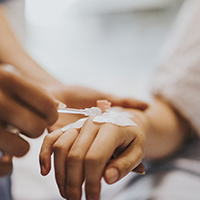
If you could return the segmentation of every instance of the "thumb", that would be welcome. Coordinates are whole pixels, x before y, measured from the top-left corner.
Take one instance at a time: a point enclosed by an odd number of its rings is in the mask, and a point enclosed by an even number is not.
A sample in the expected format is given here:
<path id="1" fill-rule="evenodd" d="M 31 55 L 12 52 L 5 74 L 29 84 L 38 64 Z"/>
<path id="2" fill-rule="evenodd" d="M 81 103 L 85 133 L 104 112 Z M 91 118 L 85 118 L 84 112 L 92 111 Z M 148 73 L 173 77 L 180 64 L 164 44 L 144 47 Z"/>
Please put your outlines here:
<path id="1" fill-rule="evenodd" d="M 105 170 L 104 177 L 105 181 L 109 184 L 112 184 L 116 182 L 122 178 L 120 175 L 121 174 L 119 168 L 112 166 L 114 167 L 110 167 L 110 168 Z M 145 174 L 145 168 L 143 164 L 141 162 L 137 167 L 132 170 L 133 172 L 143 175 Z M 125 173 L 124 175 L 126 175 Z"/>
<path id="2" fill-rule="evenodd" d="M 104 173 L 104 177 L 105 181 L 109 184 L 112 184 L 116 182 L 125 176 L 130 172 L 133 170 L 134 171 L 141 174 L 144 174 L 144 165 L 142 164 L 141 163 L 142 160 L 144 155 L 143 150 L 141 147 L 132 142 L 128 147 L 115 158 L 110 161 L 106 167 Z"/>
<path id="3" fill-rule="evenodd" d="M 134 98 L 128 97 L 130 98 L 115 98 L 110 102 L 112 102 L 112 106 L 120 106 L 126 108 L 133 108 L 141 110 L 143 110 L 143 111 L 147 109 L 148 108 L 148 104 L 145 102 Z"/>

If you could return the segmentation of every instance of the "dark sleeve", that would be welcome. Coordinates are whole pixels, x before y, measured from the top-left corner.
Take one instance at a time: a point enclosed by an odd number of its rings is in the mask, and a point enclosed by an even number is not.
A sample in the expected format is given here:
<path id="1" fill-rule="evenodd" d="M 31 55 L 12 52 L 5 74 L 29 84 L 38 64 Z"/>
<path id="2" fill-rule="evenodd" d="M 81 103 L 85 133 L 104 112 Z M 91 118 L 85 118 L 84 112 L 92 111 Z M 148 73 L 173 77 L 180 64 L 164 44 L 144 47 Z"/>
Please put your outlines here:
<path id="1" fill-rule="evenodd" d="M 9 0 L 0 0 L 0 3 L 4 3 L 8 1 L 11 1 Z"/>

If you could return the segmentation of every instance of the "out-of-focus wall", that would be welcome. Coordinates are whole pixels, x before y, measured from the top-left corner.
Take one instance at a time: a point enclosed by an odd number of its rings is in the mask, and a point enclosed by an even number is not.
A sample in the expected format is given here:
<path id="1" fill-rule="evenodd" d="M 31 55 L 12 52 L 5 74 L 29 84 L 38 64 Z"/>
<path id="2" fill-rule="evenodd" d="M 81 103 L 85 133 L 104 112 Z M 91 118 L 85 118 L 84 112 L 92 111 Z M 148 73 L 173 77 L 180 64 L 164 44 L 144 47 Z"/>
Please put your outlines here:
<path id="1" fill-rule="evenodd" d="M 5 1 L 2 5 L 4 6 L 5 12 L 8 18 L 8 20 L 15 33 L 17 38 L 22 42 L 24 41 L 25 33 L 25 0 L 8 0 L 10 1 Z"/>
<path id="2" fill-rule="evenodd" d="M 37 0 L 27 0 L 26 9 L 26 13 L 28 24 L 28 45 L 31 54 L 42 66 L 59 79 L 67 84 L 79 84 L 122 95 L 133 95 L 143 99 L 144 95 L 143 89 L 147 87 L 143 80 L 147 79 L 156 64 L 157 58 L 162 45 L 179 8 L 182 0 L 176 0 L 172 1 L 168 0 L 141 1 L 119 0 L 102 1 L 82 0 L 60 1 L 59 3 L 55 0 L 45 0 L 41 1 Z M 137 87 L 129 87 L 129 86 L 137 84 Z M 127 6 L 119 6 L 122 4 Z"/>

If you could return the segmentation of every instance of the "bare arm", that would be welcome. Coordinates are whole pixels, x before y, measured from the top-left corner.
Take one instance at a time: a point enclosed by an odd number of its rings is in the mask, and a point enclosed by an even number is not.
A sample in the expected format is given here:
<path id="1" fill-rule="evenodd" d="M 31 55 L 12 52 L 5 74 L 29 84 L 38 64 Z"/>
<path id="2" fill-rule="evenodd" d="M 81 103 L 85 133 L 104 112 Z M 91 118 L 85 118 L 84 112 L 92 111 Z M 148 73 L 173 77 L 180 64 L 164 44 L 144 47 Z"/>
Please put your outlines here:
<path id="1" fill-rule="evenodd" d="M 41 86 L 48 87 L 46 86 L 52 85 L 56 83 L 56 85 L 61 84 L 55 79 L 50 75 L 41 67 L 27 54 L 23 48 L 19 43 L 15 37 L 5 17 L 3 8 L 0 4 L 0 62 L 12 65 L 22 73 L 22 75 L 30 81 L 34 82 L 34 84 L 38 84 Z"/>
<path id="2" fill-rule="evenodd" d="M 170 105 L 160 99 L 156 98 L 155 97 L 154 101 L 148 109 L 146 110 L 145 115 L 147 118 L 148 124 L 147 139 L 145 155 L 145 158 L 150 159 L 157 159 L 162 158 L 171 154 L 180 148 L 180 147 L 186 139 L 188 135 L 189 127 L 187 122 L 176 112 L 174 110 Z"/>
<path id="3" fill-rule="evenodd" d="M 137 108 L 142 110 L 146 109 L 148 105 L 141 101 L 136 100 L 132 98 L 122 98 L 100 92 L 93 89 L 77 86 L 67 86 L 62 83 L 58 80 L 53 77 L 33 60 L 26 52 L 16 39 L 6 20 L 4 16 L 4 11 L 1 5 L 0 7 L 0 63 L 9 64 L 13 65 L 20 73 L 22 77 L 35 85 L 40 87 L 54 98 L 59 100 L 65 103 L 69 107 L 74 107 L 78 108 L 91 107 L 96 105 L 96 100 L 101 99 L 107 99 L 113 103 L 113 105 L 116 105 L 124 107 L 132 107 Z M 66 123 L 65 117 L 62 116 L 52 129 L 53 130 L 59 126 L 61 127 L 65 125 Z"/>
<path id="4" fill-rule="evenodd" d="M 92 119 L 87 120 L 81 129 L 70 129 L 65 132 L 63 132 L 59 129 L 46 136 L 41 150 L 40 157 L 41 171 L 44 176 L 49 173 L 51 167 L 50 156 L 54 151 L 55 173 L 56 179 L 60 192 L 63 197 L 79 199 L 81 196 L 81 187 L 84 179 L 85 183 L 86 196 L 90 196 L 95 197 L 92 199 L 99 199 L 100 189 L 100 181 L 103 175 L 106 182 L 110 184 L 116 182 L 126 175 L 140 164 L 143 158 L 150 159 L 159 159 L 170 155 L 174 152 L 179 149 L 187 137 L 188 130 L 186 122 L 165 102 L 159 99 L 155 99 L 154 101 L 146 111 L 142 111 L 134 109 L 124 109 L 124 111 L 131 113 L 133 116 L 133 120 L 138 126 L 130 126 L 122 127 L 107 123 L 101 125 L 93 123 Z"/>

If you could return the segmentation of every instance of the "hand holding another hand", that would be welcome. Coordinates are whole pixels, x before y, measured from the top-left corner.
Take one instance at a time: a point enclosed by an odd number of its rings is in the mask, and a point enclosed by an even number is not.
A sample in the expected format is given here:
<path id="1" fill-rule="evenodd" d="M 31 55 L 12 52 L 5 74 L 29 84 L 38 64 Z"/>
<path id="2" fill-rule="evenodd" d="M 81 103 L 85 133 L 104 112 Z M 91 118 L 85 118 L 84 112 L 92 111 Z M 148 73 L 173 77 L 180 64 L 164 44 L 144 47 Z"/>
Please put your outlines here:
<path id="1" fill-rule="evenodd" d="M 90 88 L 79 86 L 68 86 L 61 84 L 57 82 L 57 84 L 52 85 L 46 89 L 54 98 L 59 100 L 67 105 L 67 107 L 72 108 L 89 108 L 97 105 L 96 104 L 97 100 L 100 100 L 105 99 L 112 103 L 112 106 L 119 106 L 125 108 L 134 108 L 142 111 L 147 109 L 148 108 L 148 104 L 147 103 L 137 99 L 130 97 L 119 97 L 114 95 L 101 92 Z M 56 123 L 48 129 L 51 132 L 60 128 L 61 128 L 67 124 L 74 122 L 81 118 L 83 116 L 74 115 L 70 115 L 60 114 L 58 119 Z"/>
<path id="2" fill-rule="evenodd" d="M 102 124 L 94 123 L 92 117 L 87 120 L 81 129 L 70 129 L 63 133 L 60 128 L 45 137 L 43 145 L 41 149 L 40 157 L 41 171 L 42 175 L 47 175 L 51 168 L 51 154 L 54 153 L 55 174 L 57 183 L 62 196 L 68 199 L 81 199 L 82 184 L 85 182 L 86 199 L 100 199 L 101 182 L 101 178 L 104 177 L 105 181 L 109 184 L 116 182 L 129 173 L 129 172 L 138 167 L 139 170 L 144 169 L 141 164 L 140 164 L 144 156 L 144 151 L 146 139 L 146 120 L 141 111 L 129 109 L 134 113 L 134 120 L 139 126 L 128 126 L 124 127 L 106 123 Z"/>

